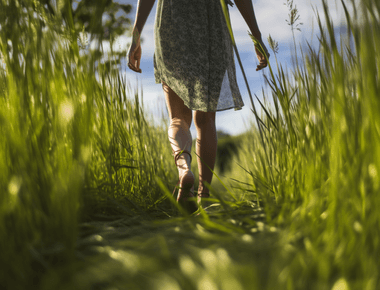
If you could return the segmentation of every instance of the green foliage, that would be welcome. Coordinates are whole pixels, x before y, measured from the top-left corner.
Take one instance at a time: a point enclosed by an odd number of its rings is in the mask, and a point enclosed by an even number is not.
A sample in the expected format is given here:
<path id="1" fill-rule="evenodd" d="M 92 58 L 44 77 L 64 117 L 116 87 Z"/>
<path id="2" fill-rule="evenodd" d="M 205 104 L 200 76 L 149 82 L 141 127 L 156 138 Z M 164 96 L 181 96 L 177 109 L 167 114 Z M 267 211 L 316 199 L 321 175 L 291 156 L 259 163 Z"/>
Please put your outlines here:
<path id="1" fill-rule="evenodd" d="M 217 153 L 216 164 L 215 164 L 219 171 L 222 175 L 230 171 L 232 167 L 232 165 L 233 157 L 237 155 L 241 145 L 241 140 L 237 137 L 232 137 L 228 136 L 223 138 L 218 138 L 218 144 Z"/>
<path id="2" fill-rule="evenodd" d="M 217 202 L 206 213 L 201 209 L 198 216 L 175 218 L 166 196 L 178 178 L 167 135 L 167 126 L 155 128 L 146 117 L 138 96 L 116 70 L 108 69 L 105 61 L 96 66 L 97 52 L 79 53 L 73 18 L 63 1 L 49 8 L 48 2 L 29 1 L 2 1 L 0 45 L 1 58 L 0 69 L 0 153 L 0 259 L 6 266 L 0 273 L 0 289 L 27 289 L 34 285 L 42 289 L 101 289 L 105 288 L 164 289 L 379 289 L 379 229 L 380 185 L 380 113 L 379 87 L 380 47 L 380 7 L 377 1 L 363 0 L 353 16 L 346 11 L 349 38 L 355 44 L 337 43 L 327 4 L 323 1 L 326 22 L 324 27 L 319 18 L 320 48 L 301 51 L 303 62 L 291 72 L 285 71 L 276 59 L 277 75 L 269 62 L 269 76 L 264 76 L 271 90 L 260 103 L 262 114 L 253 111 L 257 122 L 248 133 L 237 137 L 220 138 L 217 170 L 239 185 L 228 189 L 216 173 L 214 179 L 222 185 L 210 189 Z M 274 105 L 267 100 L 270 93 Z M 191 169 L 197 173 L 194 161 Z"/>
<path id="3" fill-rule="evenodd" d="M 74 30 L 80 43 L 83 52 L 88 54 L 88 42 L 94 42 L 96 46 L 94 55 L 100 60 L 103 55 L 103 41 L 109 42 L 111 50 L 112 58 L 106 60 L 102 59 L 109 70 L 118 70 L 122 61 L 126 56 L 126 47 L 117 51 L 113 51 L 113 46 L 117 38 L 130 32 L 131 28 L 131 20 L 124 16 L 127 15 L 131 12 L 132 5 L 128 4 L 122 4 L 116 3 L 112 0 L 106 0 L 98 1 L 86 0 L 74 1 L 76 5 L 72 5 L 74 0 L 70 0 L 68 6 L 71 10 L 73 25 L 72 29 Z M 63 14 L 67 24 L 66 11 Z M 117 16 L 116 15 L 121 12 L 125 15 Z"/>
<path id="4" fill-rule="evenodd" d="M 374 230 L 380 224 L 380 217 L 376 209 L 380 206 L 379 189 L 380 152 L 379 148 L 380 104 L 379 100 L 380 30 L 378 19 L 380 8 L 374 1 L 361 1 L 360 17 L 346 14 L 349 27 L 349 38 L 354 37 L 354 48 L 348 42 L 337 44 L 326 1 L 322 1 L 327 23 L 324 28 L 318 15 L 320 34 L 320 49 L 316 51 L 310 47 L 306 56 L 301 49 L 303 64 L 295 67 L 295 72 L 289 74 L 277 65 L 278 75 L 274 75 L 270 66 L 270 76 L 266 77 L 275 106 L 267 106 L 259 123 L 264 134 L 265 145 L 261 144 L 259 132 L 254 129 L 245 149 L 239 152 L 250 177 L 250 181 L 258 197 L 263 199 L 267 214 L 268 222 L 284 228 L 283 239 L 295 251 L 284 251 L 277 265 L 282 272 L 276 289 L 303 289 L 306 284 L 308 289 L 330 289 L 337 280 L 355 289 L 376 289 L 379 284 L 378 271 L 379 239 Z"/>
<path id="5" fill-rule="evenodd" d="M 109 42 L 112 56 L 112 59 L 108 56 L 106 60 L 102 60 L 109 70 L 119 70 L 121 63 L 126 56 L 127 52 L 127 46 L 114 52 L 113 47 L 116 39 L 121 36 L 131 31 L 131 21 L 123 15 L 117 17 L 116 15 L 121 12 L 126 15 L 130 13 L 133 5 L 127 4 L 122 4 L 116 3 L 112 0 L 95 1 L 87 0 L 81 0 L 74 3 L 77 3 L 77 7 L 72 10 L 74 25 L 77 35 L 82 36 L 86 36 L 90 35 L 90 42 L 94 41 L 96 45 L 95 52 L 99 59 L 103 56 L 103 49 L 102 45 L 104 41 Z M 86 44 L 82 48 L 85 53 L 89 52 Z M 71 0 L 71 7 L 73 7 Z"/>
<path id="6" fill-rule="evenodd" d="M 84 26 L 84 31 L 90 33 L 93 38 L 98 38 L 101 40 L 109 40 L 112 44 L 116 37 L 123 35 L 127 31 L 131 24 L 131 21 L 123 15 L 118 17 L 116 17 L 117 12 L 122 12 L 127 15 L 131 12 L 132 5 L 128 4 L 122 4 L 116 3 L 112 0 L 95 1 L 87 0 L 82 0 L 78 1 L 74 1 L 77 5 L 75 9 L 72 10 L 73 20 L 76 31 L 81 31 Z M 72 0 L 70 2 L 70 7 L 73 7 Z M 103 23 L 103 18 L 107 19 Z"/>
<path id="7" fill-rule="evenodd" d="M 27 289 L 33 279 L 38 284 L 39 274 L 58 264 L 64 264 L 73 260 L 76 245 L 78 221 L 93 216 L 119 211 L 133 213 L 155 207 L 155 202 L 163 198 L 153 178 L 159 176 L 166 185 L 173 182 L 175 172 L 170 159 L 162 158 L 164 154 L 170 155 L 166 131 L 161 128 L 153 128 L 145 117 L 136 92 L 134 102 L 127 97 L 127 80 L 108 70 L 102 64 L 95 66 L 95 51 L 83 56 L 79 52 L 76 37 L 69 25 L 63 27 L 64 17 L 71 20 L 70 9 L 66 15 L 60 13 L 63 8 L 48 14 L 44 6 L 35 1 L 16 1 L 2 1 L 1 13 L 8 16 L 1 19 L 0 50 L 2 57 L 0 67 L 0 127 L 2 137 L 0 143 L 0 169 L 2 173 L 0 179 L 0 260 L 7 266 L 0 272 L 0 289 Z"/>

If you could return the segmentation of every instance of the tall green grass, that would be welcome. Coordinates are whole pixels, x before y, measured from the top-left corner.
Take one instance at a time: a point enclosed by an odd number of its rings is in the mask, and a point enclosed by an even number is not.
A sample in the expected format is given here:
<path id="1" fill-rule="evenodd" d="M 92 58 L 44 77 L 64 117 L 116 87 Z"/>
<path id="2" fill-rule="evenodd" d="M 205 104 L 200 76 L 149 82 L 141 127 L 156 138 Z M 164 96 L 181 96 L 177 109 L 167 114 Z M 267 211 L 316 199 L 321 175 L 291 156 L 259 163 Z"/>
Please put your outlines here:
<path id="1" fill-rule="evenodd" d="M 255 124 L 246 135 L 222 142 L 223 151 L 238 150 L 233 165 L 219 168 L 227 176 L 221 179 L 224 184 L 229 179 L 238 183 L 222 192 L 212 188 L 211 192 L 220 202 L 220 210 L 190 218 L 184 217 L 157 223 L 157 210 L 172 217 L 165 193 L 175 185 L 177 175 L 167 134 L 167 126 L 155 128 L 147 117 L 138 97 L 111 62 L 99 61 L 98 52 L 83 51 L 69 27 L 62 27 L 62 14 L 46 15 L 35 1 L 27 2 L 26 9 L 19 9 L 16 1 L 2 1 L 0 20 L 9 14 L 8 22 L 1 22 L 0 47 L 2 58 L 0 70 L 0 147 L 0 187 L 0 261 L 5 265 L 0 272 L 0 289 L 27 289 L 39 284 L 42 289 L 89 289 L 110 287 L 141 289 L 264 289 L 375 289 L 379 288 L 379 221 L 380 119 L 379 81 L 380 53 L 380 6 L 376 1 L 362 0 L 353 15 L 346 13 L 347 23 L 355 46 L 337 42 L 326 1 L 322 1 L 327 23 L 320 22 L 320 48 L 297 52 L 302 57 L 292 72 L 285 71 L 276 59 L 277 74 L 273 74 L 272 61 L 266 80 L 272 91 L 264 93 L 261 116 L 256 115 L 262 135 Z M 269 93 L 274 103 L 270 106 Z M 192 170 L 197 173 L 194 161 Z"/>
<path id="2" fill-rule="evenodd" d="M 167 186 L 174 184 L 176 173 L 169 158 L 171 152 L 165 128 L 153 128 L 151 120 L 147 120 L 138 96 L 127 84 L 127 80 L 96 57 L 100 52 L 81 51 L 69 25 L 63 26 L 64 20 L 57 7 L 54 14 L 47 15 L 39 1 L 24 1 L 22 10 L 19 1 L 1 1 L 1 19 L 0 48 L 2 59 L 0 70 L 0 122 L 1 126 L 0 157 L 0 259 L 3 266 L 0 272 L 0 289 L 27 289 L 33 279 L 38 280 L 40 274 L 55 265 L 73 261 L 78 233 L 77 228 L 78 222 L 96 217 L 101 218 L 112 213 L 132 215 L 138 212 L 148 212 L 164 197 L 154 182 L 154 177 L 159 176 Z"/>
<path id="3" fill-rule="evenodd" d="M 266 78 L 272 92 L 263 94 L 268 99 L 269 93 L 274 101 L 274 106 L 264 105 L 260 125 L 264 135 L 264 146 L 256 129 L 252 129 L 252 137 L 248 138 L 244 150 L 240 150 L 240 160 L 246 160 L 241 164 L 248 172 L 255 195 L 264 201 L 268 222 L 284 228 L 282 239 L 286 245 L 278 259 L 275 272 L 280 275 L 271 289 L 330 289 L 334 285 L 334 289 L 377 289 L 379 285 L 379 255 L 380 238 L 378 233 L 380 222 L 379 206 L 380 134 L 380 81 L 379 77 L 380 59 L 380 2 L 363 0 L 357 5 L 352 1 L 355 13 L 348 13 L 346 2 L 341 2 L 345 10 L 348 29 L 346 42 L 337 43 L 333 24 L 330 17 L 327 1 L 322 1 L 326 22 L 322 23 L 317 16 L 320 33 L 318 51 L 311 47 L 305 52 L 301 50 L 303 63 L 298 64 L 293 71 L 287 72 L 277 63 L 278 74 L 274 75 L 270 66 L 270 74 Z M 348 42 L 353 38 L 353 48 Z"/>

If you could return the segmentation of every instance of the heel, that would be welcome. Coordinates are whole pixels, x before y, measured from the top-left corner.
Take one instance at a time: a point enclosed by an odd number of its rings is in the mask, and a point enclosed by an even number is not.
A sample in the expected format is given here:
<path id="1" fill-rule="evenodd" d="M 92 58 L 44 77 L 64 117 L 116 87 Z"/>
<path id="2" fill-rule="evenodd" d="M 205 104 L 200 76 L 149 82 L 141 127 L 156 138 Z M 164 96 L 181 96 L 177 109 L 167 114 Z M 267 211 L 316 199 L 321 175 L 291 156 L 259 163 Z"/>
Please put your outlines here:
<path id="1" fill-rule="evenodd" d="M 177 201 L 188 213 L 192 213 L 196 211 L 198 208 L 197 204 L 195 200 L 194 191 L 194 186 L 195 178 L 193 174 L 190 170 L 186 171 L 182 178 L 180 184 L 182 185 L 179 190 L 178 194 Z M 194 200 L 189 200 L 189 199 L 193 199 Z"/>
<path id="2" fill-rule="evenodd" d="M 194 185 L 195 179 L 194 175 L 191 170 L 186 170 L 183 175 L 180 183 L 182 186 L 181 185 L 182 190 L 189 191 L 192 187 Z"/>
<path id="3" fill-rule="evenodd" d="M 197 202 L 195 201 L 194 191 L 194 187 L 195 177 L 191 170 L 189 169 L 184 172 L 184 174 L 180 178 L 176 186 L 179 188 L 177 198 L 177 202 L 190 214 L 194 212 L 198 209 Z M 187 153 L 190 157 L 190 162 L 191 164 L 192 157 L 190 152 L 186 150 L 182 150 L 177 152 L 174 157 L 176 165 L 178 168 L 177 161 L 179 157 L 182 153 Z M 173 195 L 174 195 L 175 190 L 174 188 Z M 190 198 L 194 200 L 189 200 Z"/>

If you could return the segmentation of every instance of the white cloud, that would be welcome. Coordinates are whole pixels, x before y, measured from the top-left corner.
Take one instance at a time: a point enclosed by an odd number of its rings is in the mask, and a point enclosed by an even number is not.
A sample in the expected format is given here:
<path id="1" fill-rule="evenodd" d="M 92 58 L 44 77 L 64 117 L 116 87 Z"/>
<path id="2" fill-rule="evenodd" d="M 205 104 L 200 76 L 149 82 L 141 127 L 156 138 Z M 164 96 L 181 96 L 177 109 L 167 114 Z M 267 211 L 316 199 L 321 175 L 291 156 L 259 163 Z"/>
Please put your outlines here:
<path id="1" fill-rule="evenodd" d="M 264 1 L 254 1 L 254 9 L 257 21 L 265 43 L 269 33 L 278 43 L 288 43 L 292 42 L 292 33 L 291 28 L 286 21 L 289 17 L 288 7 L 284 4 L 285 0 L 268 0 Z M 294 2 L 299 12 L 300 18 L 298 22 L 304 24 L 299 26 L 303 32 L 295 31 L 296 42 L 298 43 L 303 39 L 310 39 L 314 26 L 314 34 L 318 31 L 317 20 L 313 7 L 318 11 L 323 25 L 325 22 L 325 17 L 321 0 L 299 0 Z M 253 43 L 247 32 L 249 29 L 244 19 L 235 5 L 230 11 L 231 23 L 235 39 L 240 51 L 253 51 Z M 330 15 L 336 27 L 345 23 L 344 11 L 340 1 L 328 1 Z M 352 12 L 351 5 L 348 6 Z"/>

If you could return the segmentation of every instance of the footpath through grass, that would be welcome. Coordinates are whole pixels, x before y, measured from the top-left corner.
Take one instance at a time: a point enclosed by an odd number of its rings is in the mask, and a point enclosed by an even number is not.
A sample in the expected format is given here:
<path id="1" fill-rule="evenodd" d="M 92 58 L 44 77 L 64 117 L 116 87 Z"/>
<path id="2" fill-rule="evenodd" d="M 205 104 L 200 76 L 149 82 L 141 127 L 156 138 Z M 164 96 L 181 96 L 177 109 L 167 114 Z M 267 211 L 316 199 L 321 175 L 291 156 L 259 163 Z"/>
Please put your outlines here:
<path id="1" fill-rule="evenodd" d="M 263 223 L 265 219 L 263 211 L 252 205 L 247 204 L 236 210 L 225 211 L 216 206 L 206 219 L 201 217 L 183 218 L 167 218 L 158 210 L 145 215 L 125 214 L 115 217 L 110 217 L 109 221 L 90 221 L 80 225 L 81 234 L 78 240 L 75 263 L 49 271 L 41 283 L 41 289 L 247 289 L 248 285 L 254 289 L 263 289 L 271 281 L 275 281 L 277 277 L 272 277 L 274 272 L 271 268 L 277 252 L 277 234 L 275 228 L 266 228 Z"/>
<path id="2" fill-rule="evenodd" d="M 217 202 L 212 211 L 195 216 L 180 216 L 168 197 L 178 178 L 167 135 L 167 124 L 155 128 L 139 102 L 138 94 L 121 75 L 116 62 L 102 58 L 100 52 L 78 47 L 77 36 L 70 20 L 70 10 L 58 0 L 54 13 L 48 14 L 40 1 L 0 1 L 0 48 L 2 59 L 0 72 L 0 260 L 3 266 L 0 275 L 0 289 L 301 289 L 379 289 L 380 209 L 380 87 L 380 3 L 373 0 L 362 0 L 353 2 L 355 13 L 347 13 L 348 42 L 337 43 L 327 4 L 323 0 L 325 23 L 319 22 L 319 50 L 298 51 L 299 58 L 294 71 L 285 71 L 277 61 L 275 73 L 273 57 L 266 80 L 271 92 L 264 92 L 261 111 L 248 134 L 219 142 L 219 149 L 234 150 L 232 162 L 220 175 L 217 167 L 211 191 Z M 276 43 L 272 40 L 271 47 L 276 61 Z M 197 165 L 193 162 L 192 170 L 197 175 Z M 274 102 L 270 106 L 269 93 Z"/>

